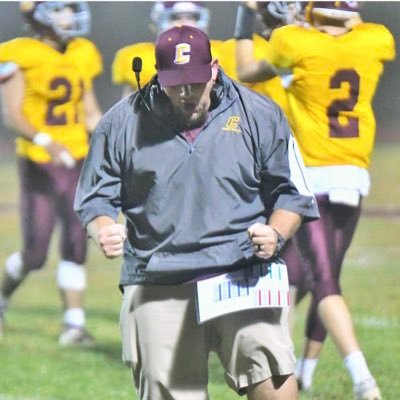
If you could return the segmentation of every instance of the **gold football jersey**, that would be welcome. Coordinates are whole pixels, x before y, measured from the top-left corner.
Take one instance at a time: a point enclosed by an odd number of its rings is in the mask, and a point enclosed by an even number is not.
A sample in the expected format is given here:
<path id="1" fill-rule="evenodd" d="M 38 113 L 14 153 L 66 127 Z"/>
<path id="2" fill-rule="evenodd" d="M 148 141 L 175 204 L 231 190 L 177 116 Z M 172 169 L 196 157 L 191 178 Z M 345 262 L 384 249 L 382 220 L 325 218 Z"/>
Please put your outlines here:
<path id="1" fill-rule="evenodd" d="M 142 70 L 140 74 L 140 84 L 143 86 L 148 83 L 156 72 L 155 65 L 156 64 L 155 57 L 155 44 L 151 42 L 145 42 L 141 43 L 138 43 L 124 47 L 117 51 L 112 64 L 112 82 L 119 85 L 124 84 L 129 84 L 135 91 L 137 88 L 136 76 L 132 70 L 132 62 L 135 57 L 140 57 L 142 60 Z M 219 58 L 219 49 L 222 43 L 221 41 L 211 40 L 211 50 L 213 58 Z"/>
<path id="2" fill-rule="evenodd" d="M 74 39 L 68 45 L 64 53 L 58 51 L 38 40 L 31 38 L 18 38 L 0 44 L 0 62 L 13 62 L 17 64 L 24 75 L 25 83 L 25 89 L 23 105 L 23 112 L 27 120 L 39 131 L 48 133 L 54 139 L 65 145 L 69 150 L 74 158 L 79 159 L 86 155 L 88 148 L 88 135 L 85 127 L 82 97 L 85 90 L 92 88 L 92 80 L 102 72 L 102 63 L 100 54 L 92 42 L 83 38 Z M 43 163 L 50 161 L 50 157 L 44 149 L 21 137 L 17 141 L 17 153 L 36 162 Z"/>
<path id="3" fill-rule="evenodd" d="M 287 96 L 282 84 L 280 77 L 277 77 L 266 81 L 255 83 L 242 83 L 246 86 L 270 98 L 280 105 L 285 112 L 287 111 Z M 238 81 L 236 59 L 236 39 L 229 39 L 222 44 L 220 51 L 219 63 L 227 75 L 233 79 Z M 253 35 L 254 51 L 254 58 L 257 60 L 261 60 L 266 59 L 270 42 L 256 34 Z"/>
<path id="4" fill-rule="evenodd" d="M 335 37 L 312 28 L 308 28 L 291 25 L 274 30 L 270 41 L 269 60 L 278 67 L 293 69 L 294 78 L 288 90 L 288 100 L 290 109 L 289 118 L 305 162 L 306 166 L 354 165 L 364 168 L 368 167 L 374 142 L 376 124 L 372 107 L 372 101 L 380 77 L 383 71 L 383 62 L 394 59 L 395 54 L 394 39 L 390 32 L 382 25 L 370 23 L 361 23 L 345 34 Z"/>
<path id="5" fill-rule="evenodd" d="M 137 85 L 134 73 L 132 69 L 132 62 L 134 57 L 140 57 L 142 60 L 142 70 L 140 74 L 140 84 L 142 86 L 149 82 L 155 73 L 155 50 L 154 43 L 149 42 L 139 43 L 127 46 L 117 51 L 112 64 L 112 82 L 119 85 L 122 84 L 129 84 L 132 88 L 137 89 Z"/>

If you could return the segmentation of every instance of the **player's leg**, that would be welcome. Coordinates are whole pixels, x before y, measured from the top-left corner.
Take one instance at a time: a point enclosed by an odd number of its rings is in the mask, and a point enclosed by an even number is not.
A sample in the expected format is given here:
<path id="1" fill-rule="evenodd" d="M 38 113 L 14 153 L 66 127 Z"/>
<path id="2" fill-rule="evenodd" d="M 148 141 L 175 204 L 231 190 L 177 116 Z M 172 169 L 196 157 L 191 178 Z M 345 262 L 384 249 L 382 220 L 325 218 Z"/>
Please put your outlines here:
<path id="1" fill-rule="evenodd" d="M 317 291 L 316 297 L 319 302 L 318 306 L 319 314 L 326 328 L 329 332 L 343 358 L 351 352 L 360 349 L 356 338 L 350 313 L 341 293 L 339 281 L 342 264 L 345 254 L 351 242 L 360 214 L 360 207 L 352 207 L 331 203 L 324 197 L 319 203 L 320 209 L 322 214 L 327 241 L 326 245 L 328 249 L 327 254 L 329 258 L 327 266 L 327 271 L 323 273 L 326 279 L 320 281 L 324 283 L 325 287 L 321 286 L 321 290 Z M 314 236 L 318 233 L 314 232 Z"/>
<path id="2" fill-rule="evenodd" d="M 284 259 L 288 269 L 288 275 L 290 287 L 291 301 L 289 316 L 289 328 L 292 338 L 294 337 L 295 317 L 295 309 L 298 303 L 302 301 L 306 294 L 312 290 L 313 284 L 313 280 L 311 268 L 308 261 L 301 253 L 297 233 L 286 245 L 282 253 L 282 258 Z M 312 379 L 312 374 L 316 366 L 317 360 L 317 354 L 314 359 L 304 361 L 302 356 L 299 357 L 296 364 L 295 376 L 298 382 L 299 387 L 303 390 L 307 390 L 311 387 Z M 314 356 L 303 350 L 302 354 L 307 354 L 308 358 Z M 316 310 L 314 314 L 318 317 Z M 309 343 L 305 340 L 306 345 Z"/>
<path id="3" fill-rule="evenodd" d="M 317 294 L 326 290 L 336 292 L 336 287 L 332 287 L 333 277 L 331 272 L 329 239 L 327 234 L 328 228 L 325 219 L 325 209 L 318 203 L 320 207 L 320 212 L 321 216 L 320 220 L 303 225 L 300 229 L 297 235 L 302 254 L 305 261 L 310 267 L 313 282 L 311 302 L 309 306 L 306 322 L 305 336 L 302 351 L 302 355 L 298 358 L 296 368 L 296 376 L 298 380 L 299 386 L 303 391 L 310 391 L 312 387 L 313 376 L 318 362 L 319 355 L 326 337 L 326 331 L 322 323 L 318 314 L 318 306 L 320 298 Z"/>
<path id="4" fill-rule="evenodd" d="M 289 315 L 289 328 L 292 338 L 294 333 L 295 315 L 295 308 L 298 288 L 302 281 L 302 269 L 301 256 L 296 245 L 295 239 L 294 237 L 287 242 L 282 252 L 282 256 L 287 266 L 288 275 L 290 292 L 291 299 L 291 303 Z"/>
<path id="5" fill-rule="evenodd" d="M 57 284 L 59 288 L 64 310 L 63 322 L 64 327 L 58 341 L 62 345 L 90 345 L 94 343 L 94 340 L 85 327 L 86 325 L 86 317 L 84 309 L 84 296 L 86 288 L 86 269 L 84 265 L 86 259 L 87 249 L 87 237 L 84 229 L 79 222 L 73 208 L 76 184 L 80 173 L 82 162 L 79 162 L 74 168 L 68 169 L 61 167 L 53 168 L 52 173 L 53 180 L 57 191 L 57 204 L 58 212 L 61 222 L 60 251 L 61 258 L 57 267 Z"/>
<path id="6" fill-rule="evenodd" d="M 323 344 L 327 334 L 326 331 L 318 314 L 318 305 L 314 297 L 313 297 L 309 306 L 308 312 L 306 320 L 305 335 L 301 352 L 301 356 L 297 360 L 295 373 L 298 383 L 300 389 L 305 392 L 311 392 L 314 373 L 317 366 L 320 353 L 322 350 Z"/>
<path id="7" fill-rule="evenodd" d="M 335 229 L 334 235 L 335 251 L 337 258 L 336 263 L 339 267 L 336 272 L 336 279 L 339 280 L 341 271 L 341 268 L 346 252 L 350 245 L 361 214 L 361 205 L 357 208 L 336 204 L 333 213 L 335 221 L 334 225 Z M 351 352 L 345 356 L 344 361 L 345 365 L 348 370 L 353 382 L 354 394 L 355 399 L 368 400 L 380 399 L 381 397 L 379 389 L 368 367 L 362 350 Z"/>
<path id="8" fill-rule="evenodd" d="M 312 300 L 309 307 L 306 324 L 305 337 L 302 352 L 302 356 L 298 358 L 296 369 L 296 375 L 301 389 L 305 391 L 310 391 L 312 387 L 313 376 L 318 362 L 319 355 L 326 337 L 326 331 L 324 323 L 321 320 L 318 309 L 321 299 L 340 293 L 339 284 L 335 277 L 334 260 L 335 255 L 333 238 L 334 227 L 328 201 L 326 196 L 317 196 L 321 218 L 317 221 L 303 225 L 298 235 L 302 254 L 306 261 L 311 267 L 313 278 Z"/>
<path id="9" fill-rule="evenodd" d="M 208 400 L 207 386 L 208 378 L 208 349 L 206 329 L 207 324 L 197 325 L 194 296 L 196 286 L 188 284 L 176 286 L 149 285 L 135 286 L 125 286 L 120 316 L 120 323 L 122 336 L 123 360 L 132 369 L 135 385 L 139 399 Z"/>
<path id="10" fill-rule="evenodd" d="M 0 318 L 3 322 L 5 309 L 12 295 L 25 279 L 29 272 L 40 269 L 45 263 L 51 235 L 56 221 L 53 200 L 53 194 L 48 176 L 44 173 L 41 166 L 33 163 L 24 159 L 20 159 L 18 165 L 18 169 L 20 181 L 20 218 L 23 241 L 23 247 L 22 251 L 11 254 L 6 260 L 4 273 L 1 284 L 0 295 Z M 0 323 L 0 329 L 4 323 Z"/>
<path id="11" fill-rule="evenodd" d="M 322 345 L 318 345 L 325 336 L 320 324 L 319 317 L 325 329 L 329 332 L 353 379 L 355 387 L 362 381 L 370 380 L 371 375 L 367 367 L 356 336 L 350 312 L 341 294 L 339 279 L 343 259 L 353 236 L 360 214 L 360 207 L 357 208 L 332 204 L 323 196 L 318 196 L 318 202 L 321 215 L 321 220 L 309 224 L 306 228 L 308 232 L 308 239 L 311 244 L 310 248 L 314 250 L 311 255 L 313 261 L 316 284 L 314 292 L 313 307 L 317 304 L 318 316 L 312 315 L 310 321 L 314 320 L 315 324 L 309 323 L 307 332 L 308 342 L 305 346 L 304 360 L 315 360 Z M 358 365 L 353 371 L 347 364 Z"/>
<path id="12" fill-rule="evenodd" d="M 304 358 L 299 359 L 296 368 L 296 373 L 299 377 L 299 382 L 303 390 L 307 391 L 311 389 L 313 374 L 316 367 L 323 343 L 322 338 L 325 331 L 320 319 L 317 317 L 313 329 L 308 329 L 303 351 Z M 376 383 L 369 370 L 364 356 L 361 350 L 356 350 L 357 346 L 349 349 L 349 353 L 344 358 L 344 363 L 350 374 L 352 379 L 355 393 L 363 393 L 367 390 L 375 396 L 379 393 Z M 337 312 L 336 323 L 340 324 L 344 326 L 348 325 L 348 320 L 352 318 L 348 313 L 348 307 L 342 307 L 343 302 L 341 296 L 337 296 L 338 303 L 335 307 Z M 354 330 L 345 330 L 350 338 L 354 334 Z M 366 397 L 366 399 L 378 399 L 381 397 Z M 356 398 L 364 399 L 357 394 Z M 314 340 L 309 337 L 314 337 L 318 339 Z M 331 306 L 334 304 L 331 298 Z M 309 321 L 311 327 L 313 322 Z M 328 318 L 332 319 L 332 315 Z"/>
<path id="13" fill-rule="evenodd" d="M 328 258 L 324 253 L 334 260 L 329 263 L 332 267 L 326 269 L 326 276 L 322 279 L 322 275 L 316 272 L 320 277 L 318 280 L 319 284 L 324 281 L 328 282 L 333 279 L 339 282 L 342 263 L 346 252 L 351 242 L 359 216 L 359 210 L 354 213 L 351 207 L 342 206 L 338 205 L 329 207 L 337 212 L 328 212 L 321 204 L 320 208 L 323 220 L 327 222 L 324 226 L 320 226 L 322 232 L 314 235 L 320 237 L 321 241 L 317 247 L 321 250 L 322 254 L 318 255 L 311 254 L 308 258 L 313 260 L 317 259 L 322 260 L 327 260 Z M 324 341 L 326 337 L 326 331 L 318 315 L 318 302 L 315 296 L 311 303 L 308 314 L 306 326 L 306 335 L 315 345 L 309 344 L 309 352 L 316 354 L 318 346 L 315 343 Z M 332 251 L 328 249 L 330 242 L 333 247 Z M 327 262 L 321 262 L 321 265 L 328 265 Z M 323 240 L 326 236 L 329 240 Z M 322 231 L 324 227 L 325 235 Z"/>
<path id="14" fill-rule="evenodd" d="M 298 246 L 296 235 L 287 242 L 282 252 L 282 256 L 287 266 L 291 299 L 291 303 L 289 317 L 289 328 L 292 338 L 294 334 L 295 316 L 295 307 L 305 296 L 310 289 L 310 283 L 308 279 L 309 275 L 309 272 Z"/>

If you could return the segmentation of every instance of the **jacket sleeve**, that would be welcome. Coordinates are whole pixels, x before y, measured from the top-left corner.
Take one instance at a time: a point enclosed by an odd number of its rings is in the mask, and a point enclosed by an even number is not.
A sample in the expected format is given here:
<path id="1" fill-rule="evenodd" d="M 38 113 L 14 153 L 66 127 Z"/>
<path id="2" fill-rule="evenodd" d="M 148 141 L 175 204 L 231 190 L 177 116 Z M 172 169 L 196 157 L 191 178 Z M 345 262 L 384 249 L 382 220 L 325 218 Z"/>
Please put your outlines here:
<path id="1" fill-rule="evenodd" d="M 116 220 L 118 216 L 121 206 L 121 178 L 120 155 L 117 149 L 115 138 L 112 131 L 112 124 L 108 121 L 107 114 L 97 126 L 92 138 L 88 155 L 85 161 L 77 187 L 74 206 L 75 211 L 84 227 L 97 216 L 108 216 Z"/>
<path id="2" fill-rule="evenodd" d="M 269 119 L 259 126 L 262 189 L 267 208 L 272 210 L 283 209 L 291 211 L 300 215 L 306 220 L 313 220 L 319 218 L 319 214 L 317 204 L 314 195 L 309 186 L 306 179 L 304 164 L 295 139 L 292 134 L 287 121 L 281 109 L 276 105 L 269 114 Z"/>

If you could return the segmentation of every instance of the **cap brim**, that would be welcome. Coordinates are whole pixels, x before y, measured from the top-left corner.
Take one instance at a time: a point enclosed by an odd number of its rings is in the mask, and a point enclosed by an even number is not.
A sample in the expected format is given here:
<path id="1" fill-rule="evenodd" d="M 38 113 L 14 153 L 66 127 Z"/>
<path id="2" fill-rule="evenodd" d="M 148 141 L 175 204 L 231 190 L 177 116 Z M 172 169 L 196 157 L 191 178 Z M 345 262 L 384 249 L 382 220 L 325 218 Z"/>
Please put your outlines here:
<path id="1" fill-rule="evenodd" d="M 212 74 L 212 69 L 210 64 L 200 66 L 186 67 L 181 69 L 167 70 L 158 70 L 158 79 L 160 83 L 163 87 L 183 85 L 187 84 L 206 83 L 211 80 Z"/>

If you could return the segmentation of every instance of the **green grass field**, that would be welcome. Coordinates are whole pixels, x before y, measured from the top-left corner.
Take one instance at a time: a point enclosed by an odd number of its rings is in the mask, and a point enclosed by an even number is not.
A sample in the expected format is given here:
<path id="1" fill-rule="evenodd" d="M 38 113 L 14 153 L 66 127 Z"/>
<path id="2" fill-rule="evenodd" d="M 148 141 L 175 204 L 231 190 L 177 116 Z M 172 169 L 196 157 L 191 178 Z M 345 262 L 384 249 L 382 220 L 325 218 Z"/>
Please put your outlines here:
<path id="1" fill-rule="evenodd" d="M 97 338 L 97 345 L 92 349 L 60 349 L 56 343 L 61 326 L 60 302 L 55 283 L 55 266 L 57 262 L 57 235 L 51 245 L 51 252 L 45 268 L 31 275 L 14 297 L 7 318 L 7 335 L 0 344 L 0 400 L 117 400 L 135 399 L 129 371 L 120 361 L 120 342 L 118 322 L 120 294 L 117 288 L 119 272 L 119 262 L 105 260 L 93 245 L 90 249 L 88 266 L 89 276 L 89 285 L 86 299 L 88 327 Z M 364 203 L 364 213 L 345 262 L 342 283 L 345 297 L 353 313 L 356 330 L 371 369 L 380 383 L 384 400 L 400 400 L 400 383 L 397 373 L 400 361 L 400 247 L 398 243 L 400 236 L 400 170 L 398 166 L 400 144 L 380 145 L 375 150 L 371 170 L 373 186 L 371 194 Z M 0 269 L 2 270 L 5 258 L 20 247 L 15 161 L 12 154 L 0 159 Z M 300 399 L 341 400 L 351 400 L 352 385 L 342 362 L 328 338 L 315 375 L 314 395 L 307 397 L 302 395 Z M 210 357 L 210 397 L 216 400 L 238 399 L 225 385 L 222 371 L 214 357 Z M 305 315 L 309 298 L 305 298 L 297 311 L 295 344 L 298 353 L 301 346 Z M 188 353 L 188 362 L 194 362 Z"/>

